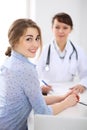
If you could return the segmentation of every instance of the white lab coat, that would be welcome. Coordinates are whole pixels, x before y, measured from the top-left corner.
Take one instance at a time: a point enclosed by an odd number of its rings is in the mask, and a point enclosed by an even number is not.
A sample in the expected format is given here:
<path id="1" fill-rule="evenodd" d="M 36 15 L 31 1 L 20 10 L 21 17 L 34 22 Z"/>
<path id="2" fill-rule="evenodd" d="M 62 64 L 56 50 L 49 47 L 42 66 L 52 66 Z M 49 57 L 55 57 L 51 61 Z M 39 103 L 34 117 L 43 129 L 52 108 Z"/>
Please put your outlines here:
<path id="1" fill-rule="evenodd" d="M 47 83 L 51 85 L 51 83 L 55 83 L 66 82 L 72 81 L 74 80 L 76 76 L 78 76 L 80 80 L 79 83 L 80 84 L 86 87 L 87 87 L 87 56 L 84 52 L 79 46 L 75 45 L 74 45 L 77 51 L 78 56 L 78 60 L 76 60 L 76 53 L 74 52 L 71 58 L 71 60 L 69 60 L 69 57 L 73 50 L 73 48 L 69 41 L 67 41 L 66 47 L 65 47 L 67 51 L 64 59 L 60 59 L 60 57 L 59 57 L 57 52 L 52 41 L 51 45 L 50 60 L 49 71 L 46 71 L 45 69 L 46 65 L 46 61 L 48 50 L 49 45 L 44 46 L 43 50 L 42 51 L 41 55 L 37 63 L 37 69 L 39 76 L 40 80 L 44 79 Z"/>

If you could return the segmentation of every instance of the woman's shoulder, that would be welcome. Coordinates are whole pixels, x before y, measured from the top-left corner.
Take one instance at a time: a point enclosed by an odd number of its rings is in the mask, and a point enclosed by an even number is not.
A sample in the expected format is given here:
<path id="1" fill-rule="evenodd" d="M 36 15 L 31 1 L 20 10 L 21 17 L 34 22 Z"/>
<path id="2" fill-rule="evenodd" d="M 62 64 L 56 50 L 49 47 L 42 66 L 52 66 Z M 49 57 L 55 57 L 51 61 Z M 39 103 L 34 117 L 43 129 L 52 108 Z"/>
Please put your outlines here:
<path id="1" fill-rule="evenodd" d="M 73 45 L 77 51 L 81 53 L 81 52 L 85 52 L 85 50 L 83 46 L 75 42 L 70 42 L 72 45 L 73 43 Z"/>

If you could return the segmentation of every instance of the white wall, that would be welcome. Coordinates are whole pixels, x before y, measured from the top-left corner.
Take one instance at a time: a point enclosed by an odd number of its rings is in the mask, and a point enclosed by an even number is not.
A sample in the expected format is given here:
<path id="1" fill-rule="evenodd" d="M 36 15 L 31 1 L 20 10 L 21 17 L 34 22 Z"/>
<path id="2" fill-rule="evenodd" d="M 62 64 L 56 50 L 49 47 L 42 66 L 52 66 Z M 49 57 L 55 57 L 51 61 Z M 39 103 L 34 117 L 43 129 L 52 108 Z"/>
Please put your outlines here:
<path id="1" fill-rule="evenodd" d="M 31 18 L 37 22 L 41 28 L 42 29 L 43 39 L 44 44 L 50 42 L 51 37 L 52 39 L 51 22 L 53 15 L 59 12 L 65 12 L 71 15 L 74 25 L 74 27 L 73 31 L 70 36 L 71 40 L 76 43 L 79 44 L 87 51 L 87 35 L 86 37 L 87 31 L 87 14 L 86 16 L 87 8 L 87 1 L 85 0 L 84 1 L 80 0 L 29 0 L 27 1 L 31 3 L 28 3 L 28 4 L 30 8 L 28 8 L 29 16 Z"/>
<path id="2" fill-rule="evenodd" d="M 87 1 L 85 0 L 84 1 L 84 2 L 80 0 L 81 2 L 80 15 L 80 41 L 84 48 L 85 48 L 85 49 L 87 53 L 87 12 L 86 14 L 87 10 Z"/>
<path id="3" fill-rule="evenodd" d="M 2 64 L 2 61 L 3 63 L 5 57 L 4 52 L 5 52 L 8 45 L 8 40 L 7 35 L 9 27 L 15 19 L 20 18 L 28 17 L 27 11 L 26 7 L 27 8 L 26 4 L 26 0 L 3 0 L 1 1 L 0 2 L 0 64 Z"/>
<path id="4" fill-rule="evenodd" d="M 31 18 L 37 22 L 41 28 L 43 36 L 43 40 L 44 44 L 50 42 L 51 37 L 52 38 L 51 23 L 52 18 L 55 13 L 63 11 L 69 13 L 71 16 L 73 20 L 74 24 L 74 28 L 70 38 L 74 42 L 81 45 L 86 51 L 87 52 L 87 15 L 86 16 L 87 8 L 87 0 L 81 1 L 83 0 L 6 0 L 2 0 L 0 3 L 0 40 L 0 65 L 4 59 L 4 53 L 8 45 L 8 40 L 7 35 L 8 29 L 11 23 L 17 18 L 22 18 L 27 17 Z"/>

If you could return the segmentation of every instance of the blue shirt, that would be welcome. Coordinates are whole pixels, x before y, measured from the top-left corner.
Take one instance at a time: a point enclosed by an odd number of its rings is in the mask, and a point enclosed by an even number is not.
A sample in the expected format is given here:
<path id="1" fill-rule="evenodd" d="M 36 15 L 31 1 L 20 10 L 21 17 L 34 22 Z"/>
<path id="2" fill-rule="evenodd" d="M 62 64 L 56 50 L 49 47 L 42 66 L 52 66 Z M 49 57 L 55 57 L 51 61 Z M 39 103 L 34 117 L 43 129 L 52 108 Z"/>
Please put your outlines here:
<path id="1" fill-rule="evenodd" d="M 27 123 L 27 119 L 32 109 L 33 109 L 35 113 L 40 114 L 52 114 L 52 108 L 49 106 L 47 106 L 41 92 L 40 85 L 38 80 L 38 76 L 36 70 L 35 65 L 30 62 L 29 61 L 27 58 L 20 54 L 14 51 L 13 51 L 11 55 L 1 67 L 0 70 L 0 130 L 26 130 Z"/>

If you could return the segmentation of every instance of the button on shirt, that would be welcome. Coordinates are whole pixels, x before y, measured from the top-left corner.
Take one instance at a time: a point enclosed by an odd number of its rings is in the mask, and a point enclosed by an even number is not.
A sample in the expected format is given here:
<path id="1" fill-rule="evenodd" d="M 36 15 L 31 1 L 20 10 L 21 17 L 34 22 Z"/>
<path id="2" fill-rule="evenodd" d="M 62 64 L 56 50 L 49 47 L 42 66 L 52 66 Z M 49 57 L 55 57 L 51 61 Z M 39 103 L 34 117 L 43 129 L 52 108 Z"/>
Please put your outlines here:
<path id="1" fill-rule="evenodd" d="M 29 60 L 22 55 L 14 51 L 13 51 L 11 55 L 1 67 L 0 70 L 0 130 L 26 130 L 28 116 L 32 109 L 33 109 L 35 113 L 40 114 L 52 114 L 52 108 L 49 106 L 47 106 L 42 95 L 39 85 L 39 82 L 37 78 L 38 76 L 36 70 L 35 65 L 30 62 L 29 61 Z"/>

